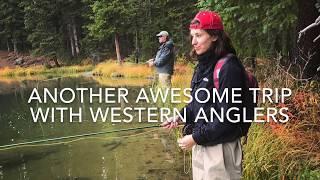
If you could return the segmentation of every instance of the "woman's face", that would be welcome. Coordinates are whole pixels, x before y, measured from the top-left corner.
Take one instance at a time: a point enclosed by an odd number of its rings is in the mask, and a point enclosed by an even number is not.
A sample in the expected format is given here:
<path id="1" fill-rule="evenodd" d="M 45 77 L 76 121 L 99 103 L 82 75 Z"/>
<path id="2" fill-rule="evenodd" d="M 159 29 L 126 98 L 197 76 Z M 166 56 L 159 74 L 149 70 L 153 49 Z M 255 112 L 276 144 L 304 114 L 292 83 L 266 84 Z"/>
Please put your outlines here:
<path id="1" fill-rule="evenodd" d="M 216 41 L 217 39 L 217 37 L 215 36 L 210 36 L 205 30 L 199 29 L 192 29 L 191 28 L 190 33 L 192 40 L 192 45 L 197 55 L 200 55 L 204 53 L 211 47 L 212 43 Z"/>

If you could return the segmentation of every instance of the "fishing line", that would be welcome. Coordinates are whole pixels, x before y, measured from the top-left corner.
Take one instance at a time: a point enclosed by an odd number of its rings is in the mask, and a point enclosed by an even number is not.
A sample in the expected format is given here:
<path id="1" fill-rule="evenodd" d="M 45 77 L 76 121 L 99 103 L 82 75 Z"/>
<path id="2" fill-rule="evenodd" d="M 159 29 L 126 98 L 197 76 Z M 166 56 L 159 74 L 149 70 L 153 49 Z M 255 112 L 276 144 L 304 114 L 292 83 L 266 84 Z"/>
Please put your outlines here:
<path id="1" fill-rule="evenodd" d="M 131 135 L 122 136 L 114 137 L 103 137 L 105 138 L 97 137 L 89 137 L 79 138 L 74 140 L 59 142 L 47 144 L 42 144 L 24 145 L 18 146 L 5 148 L 1 149 L 0 150 L 1 151 L 17 148 L 24 147 L 37 147 L 41 146 L 41 147 L 45 146 L 62 145 L 62 144 L 64 145 L 68 144 L 82 140 L 95 139 L 96 141 L 96 139 L 105 141 L 107 139 L 115 139 L 120 138 L 133 137 L 141 135 L 155 131 L 159 130 L 158 129 L 154 129 L 154 130 L 145 131 L 145 132 L 138 133 Z"/>
<path id="2" fill-rule="evenodd" d="M 183 161 L 184 167 L 184 173 L 187 174 L 190 172 L 192 165 L 192 159 L 191 152 L 187 152 L 189 153 L 187 155 L 185 150 L 184 152 L 184 163 Z M 189 160 L 187 163 L 186 156 L 189 156 Z M 186 166 L 189 165 L 188 167 Z"/>
<path id="3" fill-rule="evenodd" d="M 161 127 L 158 125 L 150 125 L 152 126 L 147 126 L 134 128 L 118 129 L 119 130 L 104 131 L 91 133 L 75 135 L 70 136 L 66 136 L 54 138 L 44 139 L 40 140 L 17 143 L 5 145 L 0 146 L 0 151 L 14 148 L 18 147 L 27 146 L 39 146 L 34 144 L 47 142 L 64 140 L 69 139 L 78 138 L 80 139 L 73 140 L 66 142 L 60 142 L 48 144 L 51 145 L 69 143 L 84 139 L 88 138 L 89 137 L 99 135 L 112 133 L 119 132 L 124 132 L 128 131 L 144 129 L 150 128 Z M 44 145 L 42 144 L 38 145 L 40 146 Z"/>

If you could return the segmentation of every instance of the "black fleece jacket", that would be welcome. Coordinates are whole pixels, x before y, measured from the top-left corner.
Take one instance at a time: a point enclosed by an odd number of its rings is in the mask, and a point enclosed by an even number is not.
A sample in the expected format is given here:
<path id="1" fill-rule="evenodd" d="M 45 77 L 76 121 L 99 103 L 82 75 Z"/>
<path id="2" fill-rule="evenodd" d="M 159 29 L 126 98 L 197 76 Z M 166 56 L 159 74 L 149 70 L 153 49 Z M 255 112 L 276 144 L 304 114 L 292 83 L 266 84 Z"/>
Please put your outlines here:
<path id="1" fill-rule="evenodd" d="M 210 146 L 222 143 L 230 142 L 235 140 L 243 135 L 240 123 L 232 123 L 226 119 L 226 110 L 232 107 L 240 108 L 240 111 L 233 111 L 229 114 L 231 119 L 235 120 L 237 115 L 242 116 L 242 110 L 244 106 L 244 91 L 246 87 L 246 77 L 245 70 L 242 64 L 234 54 L 222 67 L 219 74 L 219 87 L 218 91 L 220 96 L 224 89 L 228 87 L 228 103 L 225 97 L 221 103 L 217 98 L 214 104 L 213 101 L 213 95 L 212 90 L 214 88 L 213 74 L 216 63 L 221 57 L 216 56 L 210 51 L 198 57 L 198 63 L 195 69 L 191 83 L 191 87 L 192 89 L 191 94 L 193 98 L 192 102 L 185 106 L 186 114 L 186 126 L 192 127 L 192 136 L 198 145 Z M 195 100 L 195 91 L 199 88 L 205 88 L 209 90 L 210 94 L 210 100 L 206 103 L 200 103 Z M 233 88 L 239 88 L 243 89 L 240 91 L 242 103 L 232 103 L 232 98 L 231 89 Z M 217 117 L 213 116 L 211 121 L 210 111 L 213 107 L 219 114 L 222 107 L 224 110 L 224 121 L 220 122 Z M 200 108 L 202 107 L 209 121 L 209 123 L 202 119 L 195 120 Z M 201 100 L 207 99 L 207 94 L 203 91 L 198 91 L 204 93 L 198 93 L 197 97 Z"/>

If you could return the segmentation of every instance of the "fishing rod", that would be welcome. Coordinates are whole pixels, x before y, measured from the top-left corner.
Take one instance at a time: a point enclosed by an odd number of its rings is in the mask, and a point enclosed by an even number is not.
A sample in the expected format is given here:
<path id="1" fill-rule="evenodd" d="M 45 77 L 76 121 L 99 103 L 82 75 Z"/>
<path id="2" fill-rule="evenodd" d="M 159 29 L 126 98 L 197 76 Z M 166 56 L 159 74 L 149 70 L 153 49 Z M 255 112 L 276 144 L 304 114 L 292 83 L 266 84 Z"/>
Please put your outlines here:
<path id="1" fill-rule="evenodd" d="M 107 131 L 103 131 L 91 133 L 81 134 L 69 136 L 65 136 L 61 137 L 53 138 L 38 140 L 25 142 L 10 144 L 6 145 L 2 145 L 0 146 L 0 150 L 8 148 L 16 147 L 21 146 L 35 144 L 46 142 L 64 140 L 69 139 L 86 137 L 99 135 L 112 133 L 119 132 L 123 132 L 127 131 L 144 129 L 151 128 L 160 127 L 160 125 L 150 125 L 152 126 L 147 126 L 134 128 L 130 128 L 122 129 Z"/>

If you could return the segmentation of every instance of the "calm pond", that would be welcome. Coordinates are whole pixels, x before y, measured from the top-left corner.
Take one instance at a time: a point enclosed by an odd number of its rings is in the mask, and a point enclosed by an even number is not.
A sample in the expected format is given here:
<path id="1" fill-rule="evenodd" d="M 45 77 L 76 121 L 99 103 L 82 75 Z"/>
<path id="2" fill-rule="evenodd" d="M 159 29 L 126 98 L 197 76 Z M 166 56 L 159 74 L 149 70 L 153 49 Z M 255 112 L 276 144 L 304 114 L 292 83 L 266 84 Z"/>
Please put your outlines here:
<path id="1" fill-rule="evenodd" d="M 170 180 L 183 179 L 191 179 L 189 153 L 182 153 L 177 147 L 173 133 L 157 128 L 152 128 L 118 132 L 84 138 L 69 139 L 61 141 L 48 142 L 41 144 L 18 147 L 0 150 L 0 180 L 83 180 L 118 179 L 166 179 Z M 108 88 L 113 87 L 117 88 L 118 84 L 128 84 L 120 86 L 130 89 L 128 97 L 129 102 L 133 102 L 137 94 L 142 86 L 138 84 L 123 83 L 118 80 L 95 80 L 91 77 L 68 77 L 48 80 L 27 80 L 18 82 L 5 80 L 0 82 L 0 146 L 4 145 L 51 138 L 75 135 L 95 132 L 116 130 L 154 125 L 149 123 L 139 123 L 135 114 L 131 123 L 112 123 L 108 120 L 105 122 L 99 121 L 95 123 L 90 120 L 90 112 L 88 107 L 99 108 L 104 108 L 124 105 L 118 104 L 89 103 L 86 98 L 83 103 L 76 101 L 69 104 L 49 102 L 45 104 L 35 102 L 27 103 L 33 88 L 38 88 L 39 92 L 46 88 L 50 89 L 57 88 L 61 89 L 66 87 L 74 89 L 79 88 Z M 60 122 L 60 116 L 55 117 L 55 122 L 33 122 L 30 107 L 34 108 L 61 107 L 83 108 L 82 122 Z M 151 105 L 140 103 L 132 106 L 147 107 Z M 148 87 L 151 83 L 145 82 L 143 87 Z M 80 98 L 77 93 L 76 98 Z M 63 117 L 68 119 L 67 115 Z"/>

